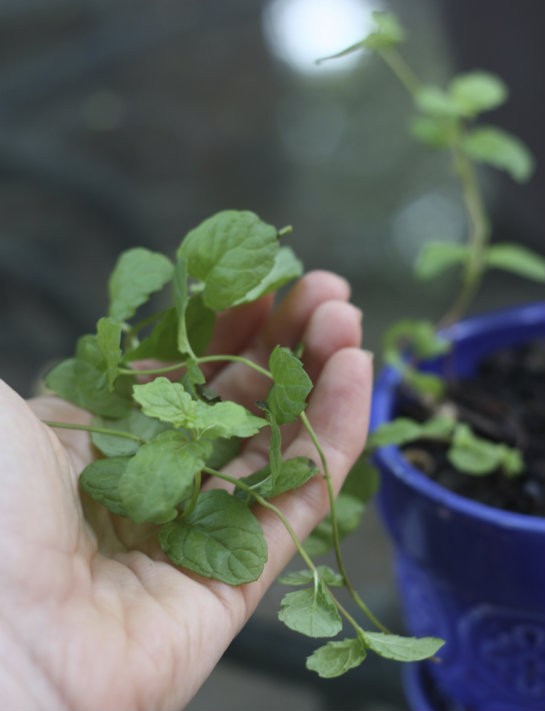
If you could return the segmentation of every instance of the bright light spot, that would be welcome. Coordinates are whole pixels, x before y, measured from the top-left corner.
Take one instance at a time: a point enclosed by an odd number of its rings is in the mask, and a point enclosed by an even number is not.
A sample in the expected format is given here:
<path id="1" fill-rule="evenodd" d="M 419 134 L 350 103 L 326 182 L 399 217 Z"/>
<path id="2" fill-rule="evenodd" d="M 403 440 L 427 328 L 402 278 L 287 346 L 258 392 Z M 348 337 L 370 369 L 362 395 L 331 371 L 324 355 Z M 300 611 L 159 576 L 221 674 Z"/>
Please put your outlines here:
<path id="1" fill-rule="evenodd" d="M 372 12 L 383 8 L 381 0 L 271 0 L 264 10 L 263 19 L 263 27 L 266 40 L 275 56 L 286 63 L 293 69 L 299 72 L 309 74 L 351 70 L 361 59 L 363 51 L 317 65 L 315 60 L 338 52 L 363 39 L 373 28 Z"/>

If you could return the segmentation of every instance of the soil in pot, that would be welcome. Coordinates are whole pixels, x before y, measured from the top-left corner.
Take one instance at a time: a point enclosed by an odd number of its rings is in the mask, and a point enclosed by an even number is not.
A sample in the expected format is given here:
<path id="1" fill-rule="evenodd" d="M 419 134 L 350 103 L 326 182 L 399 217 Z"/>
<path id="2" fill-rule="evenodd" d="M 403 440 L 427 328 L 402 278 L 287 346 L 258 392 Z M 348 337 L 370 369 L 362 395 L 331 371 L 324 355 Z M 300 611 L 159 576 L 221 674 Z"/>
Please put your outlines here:
<path id="1" fill-rule="evenodd" d="M 458 472 L 447 459 L 447 445 L 438 442 L 422 441 L 414 442 L 404 448 L 404 454 L 415 466 L 443 486 L 463 496 L 497 508 L 523 514 L 545 517 L 545 340 L 525 345 L 510 347 L 483 358 L 472 378 L 447 381 L 446 401 L 453 405 L 460 421 L 468 423 L 476 435 L 517 448 L 524 454 L 525 470 L 521 476 L 509 478 L 499 471 L 483 476 L 473 476 Z M 398 415 L 425 421 L 430 415 L 429 409 L 408 396 L 402 396 Z"/>

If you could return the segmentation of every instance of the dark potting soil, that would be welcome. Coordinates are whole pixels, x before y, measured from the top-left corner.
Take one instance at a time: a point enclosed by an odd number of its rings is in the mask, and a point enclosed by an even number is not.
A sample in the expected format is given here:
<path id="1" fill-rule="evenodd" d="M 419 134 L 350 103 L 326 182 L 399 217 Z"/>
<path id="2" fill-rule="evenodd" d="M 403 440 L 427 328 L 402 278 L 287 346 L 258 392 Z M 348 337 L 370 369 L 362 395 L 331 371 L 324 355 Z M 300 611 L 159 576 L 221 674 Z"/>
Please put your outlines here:
<path id="1" fill-rule="evenodd" d="M 476 435 L 517 448 L 523 453 L 525 468 L 523 475 L 511 478 L 498 471 L 485 476 L 474 476 L 458 472 L 447 460 L 445 444 L 420 441 L 406 446 L 404 452 L 414 465 L 440 484 L 461 495 L 497 508 L 519 513 L 545 517 L 545 340 L 532 344 L 504 349 L 482 360 L 475 375 L 470 378 L 448 382 L 446 401 L 453 404 L 460 420 L 470 425 Z M 431 414 L 420 404 L 408 399 L 403 401 L 403 415 L 423 420 Z"/>

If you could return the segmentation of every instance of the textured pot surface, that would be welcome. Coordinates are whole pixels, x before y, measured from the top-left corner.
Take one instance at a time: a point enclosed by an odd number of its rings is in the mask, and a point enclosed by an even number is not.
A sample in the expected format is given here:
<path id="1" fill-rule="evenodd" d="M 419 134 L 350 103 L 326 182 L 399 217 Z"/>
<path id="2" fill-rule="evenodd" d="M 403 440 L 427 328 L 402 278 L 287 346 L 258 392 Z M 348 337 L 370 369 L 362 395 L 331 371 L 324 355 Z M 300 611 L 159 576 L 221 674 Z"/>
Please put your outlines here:
<path id="1" fill-rule="evenodd" d="M 441 636 L 448 642 L 441 651 L 441 662 L 429 665 L 430 671 L 442 691 L 475 711 L 545 711 L 545 519 L 498 510 L 464 498 L 441 487 L 409 464 L 396 447 L 385 447 L 375 455 L 382 474 L 379 504 L 384 522 L 393 539 L 396 551 L 396 567 L 408 630 L 412 634 Z M 432 363 L 431 370 L 470 376 L 481 358 L 499 348 L 545 337 L 545 304 L 534 304 L 467 320 L 452 327 L 445 334 L 454 344 L 453 353 Z M 396 401 L 395 392 L 400 376 L 394 369 L 386 369 L 378 379 L 373 400 L 372 429 L 395 416 Z"/>

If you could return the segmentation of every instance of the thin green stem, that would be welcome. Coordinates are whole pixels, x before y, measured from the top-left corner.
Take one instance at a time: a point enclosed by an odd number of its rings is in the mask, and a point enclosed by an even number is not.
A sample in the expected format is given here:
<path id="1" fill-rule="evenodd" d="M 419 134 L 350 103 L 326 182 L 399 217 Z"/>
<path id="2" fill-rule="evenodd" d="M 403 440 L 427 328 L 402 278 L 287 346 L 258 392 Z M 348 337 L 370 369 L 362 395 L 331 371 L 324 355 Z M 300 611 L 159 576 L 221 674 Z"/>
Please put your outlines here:
<path id="1" fill-rule="evenodd" d="M 314 575 L 317 581 L 320 577 L 319 572 L 314 563 L 304 548 L 288 520 L 280 509 L 263 497 L 258 494 L 249 486 L 235 478 L 213 469 L 206 467 L 202 470 L 213 476 L 215 476 L 241 489 L 251 495 L 260 505 L 274 513 L 284 526 L 291 538 L 300 556 Z M 336 607 L 358 634 L 363 632 L 362 628 L 338 600 L 336 597 L 326 585 L 327 590 Z"/>
<path id="2" fill-rule="evenodd" d="M 196 361 L 199 364 L 215 362 L 237 362 L 245 365 L 260 373 L 269 379 L 273 378 L 270 372 L 249 359 L 242 356 L 230 355 L 211 355 L 209 356 L 202 356 L 197 358 Z"/>
<path id="3" fill-rule="evenodd" d="M 293 228 L 292 225 L 287 225 L 279 230 L 278 233 L 278 237 L 282 237 L 287 235 L 293 232 Z"/>
<path id="4" fill-rule="evenodd" d="M 345 586 L 352 599 L 367 617 L 377 628 L 386 633 L 390 631 L 379 621 L 359 595 L 353 586 L 348 576 L 341 551 L 339 529 L 337 516 L 335 496 L 332 479 L 324 452 L 305 412 L 300 414 L 301 420 L 313 443 L 318 453 L 322 465 L 323 473 L 327 488 L 330 505 L 330 513 L 332 528 L 333 548 L 339 572 L 341 574 Z"/>
<path id="5" fill-rule="evenodd" d="M 204 467 L 203 471 L 208 474 L 212 475 L 229 483 L 251 495 L 260 505 L 274 513 L 279 519 L 286 529 L 292 540 L 299 554 L 311 571 L 318 576 L 317 568 L 299 540 L 289 521 L 280 509 L 259 494 L 251 487 L 239 480 L 224 473 L 208 467 Z"/>
<path id="6" fill-rule="evenodd" d="M 135 324 L 131 326 L 129 330 L 129 334 L 134 335 L 138 334 L 139 332 L 150 324 L 153 323 L 159 319 L 167 312 L 167 308 L 162 310 L 154 313 L 142 319 Z"/>
<path id="7" fill-rule="evenodd" d="M 490 235 L 490 226 L 473 164 L 461 148 L 460 137 L 457 133 L 450 147 L 462 190 L 462 195 L 469 222 L 469 230 L 468 239 L 470 250 L 463 275 L 461 287 L 452 305 L 438 323 L 439 327 L 444 327 L 460 319 L 466 312 L 480 285 L 485 266 L 484 256 Z M 379 52 L 380 56 L 414 99 L 421 85 L 418 78 L 404 59 L 395 49 L 387 49 Z M 463 130 L 463 124 L 459 127 Z"/>
<path id="8" fill-rule="evenodd" d="M 166 311 L 164 310 L 152 314 L 133 325 L 126 322 L 122 322 L 122 331 L 124 335 L 123 344 L 124 342 L 124 350 L 131 350 L 139 345 L 137 336 L 139 332 L 150 324 L 153 323 L 163 316 Z"/>
<path id="9" fill-rule="evenodd" d="M 411 95 L 414 96 L 420 87 L 420 82 L 418 78 L 404 59 L 401 54 L 394 49 L 389 49 L 378 52 L 383 60 L 389 67 L 394 74 Z"/>
<path id="10" fill-rule="evenodd" d="M 128 439 L 142 443 L 145 441 L 135 434 L 118 430 L 77 424 L 43 420 L 44 424 L 50 427 L 54 428 L 85 431 L 87 432 L 112 436 Z"/>
<path id="11" fill-rule="evenodd" d="M 119 368 L 117 372 L 121 375 L 130 375 L 136 377 L 142 375 L 160 375 L 178 370 L 186 366 L 186 362 L 185 361 L 152 369 L 141 369 Z"/>
<path id="12" fill-rule="evenodd" d="M 200 493 L 202 480 L 202 473 L 200 470 L 196 475 L 194 479 L 193 486 L 193 490 L 192 494 L 191 499 L 187 505 L 184 510 L 184 516 L 189 516 L 191 512 L 195 509 L 197 502 L 198 497 Z"/>
<path id="13" fill-rule="evenodd" d="M 218 362 L 239 362 L 249 367 L 263 375 L 269 379 L 273 379 L 270 372 L 249 359 L 242 356 L 230 355 L 226 354 L 224 355 L 211 355 L 198 357 L 193 361 L 199 364 Z M 151 369 L 135 369 L 119 368 L 117 372 L 121 375 L 130 375 L 134 376 L 145 375 L 159 375 L 164 374 L 178 370 L 187 366 L 187 360 L 169 365 Z"/>
<path id="14" fill-rule="evenodd" d="M 440 327 L 446 326 L 460 319 L 466 312 L 480 285 L 485 267 L 485 254 L 490 238 L 490 227 L 483 199 L 473 164 L 457 143 L 451 147 L 455 168 L 458 175 L 462 191 L 462 195 L 469 222 L 468 244 L 470 248 L 469 257 L 466 263 L 463 275 L 461 288 L 452 305 L 438 323 Z"/>

